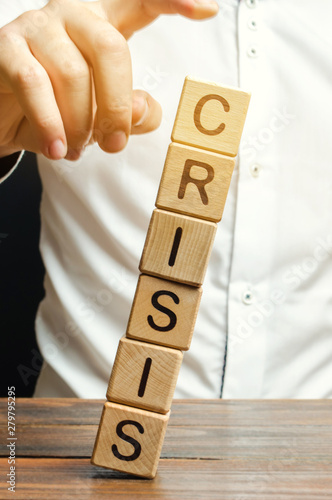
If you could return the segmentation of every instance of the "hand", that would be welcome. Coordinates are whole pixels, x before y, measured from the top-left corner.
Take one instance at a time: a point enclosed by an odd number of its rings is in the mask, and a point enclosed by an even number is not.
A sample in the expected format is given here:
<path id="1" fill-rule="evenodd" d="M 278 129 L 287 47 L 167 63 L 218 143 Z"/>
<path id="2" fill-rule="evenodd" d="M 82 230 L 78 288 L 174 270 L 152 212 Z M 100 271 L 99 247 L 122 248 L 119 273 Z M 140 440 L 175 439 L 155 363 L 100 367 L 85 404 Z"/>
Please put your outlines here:
<path id="1" fill-rule="evenodd" d="M 218 7 L 214 0 L 102 0 L 90 3 L 83 3 L 78 0 L 52 0 L 41 10 L 27 12 L 0 30 L 0 158 L 23 149 L 42 154 L 51 159 L 78 159 L 87 143 L 97 142 L 105 152 L 117 152 L 125 147 L 130 133 L 144 133 L 158 128 L 161 118 L 161 106 L 145 91 L 132 90 L 131 63 L 129 49 L 126 40 L 134 31 L 150 23 L 161 14 L 180 14 L 193 19 L 203 19 L 216 14 Z"/>

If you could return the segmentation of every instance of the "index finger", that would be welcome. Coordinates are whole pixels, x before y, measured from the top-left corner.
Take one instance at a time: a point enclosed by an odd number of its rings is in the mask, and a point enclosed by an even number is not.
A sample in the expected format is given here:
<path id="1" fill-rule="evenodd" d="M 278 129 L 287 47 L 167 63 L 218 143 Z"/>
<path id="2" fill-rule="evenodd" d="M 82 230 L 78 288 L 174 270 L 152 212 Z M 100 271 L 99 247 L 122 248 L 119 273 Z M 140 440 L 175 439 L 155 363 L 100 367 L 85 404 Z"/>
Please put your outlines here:
<path id="1" fill-rule="evenodd" d="M 20 125 L 11 123 L 9 116 L 8 122 L 12 127 L 17 126 L 15 141 L 17 147 L 26 149 L 35 152 L 40 152 L 51 159 L 59 159 L 65 156 L 67 149 L 65 132 L 61 116 L 55 98 L 51 82 L 45 69 L 36 59 L 31 52 L 27 43 L 15 30 L 14 22 L 11 27 L 2 31 L 0 43 L 1 48 L 0 69 L 3 80 L 15 96 L 22 110 L 24 117 Z M 8 117 L 2 117 L 3 121 Z"/>
<path id="2" fill-rule="evenodd" d="M 66 27 L 69 35 L 82 53 L 93 70 L 93 78 L 95 90 L 97 108 L 94 133 L 95 139 L 103 150 L 107 152 L 116 152 L 121 150 L 125 147 L 130 133 L 132 116 L 132 75 L 130 53 L 126 42 L 122 35 L 108 22 L 88 10 L 82 10 L 79 17 L 70 14 L 69 8 L 67 18 Z"/>

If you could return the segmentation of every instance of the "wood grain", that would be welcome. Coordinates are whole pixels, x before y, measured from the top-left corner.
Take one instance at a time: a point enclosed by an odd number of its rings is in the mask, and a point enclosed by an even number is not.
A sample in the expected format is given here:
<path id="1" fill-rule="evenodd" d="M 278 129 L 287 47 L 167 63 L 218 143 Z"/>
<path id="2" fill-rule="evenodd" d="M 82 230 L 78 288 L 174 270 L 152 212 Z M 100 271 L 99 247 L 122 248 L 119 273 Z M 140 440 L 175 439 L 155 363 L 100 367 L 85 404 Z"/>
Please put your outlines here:
<path id="1" fill-rule="evenodd" d="M 191 342 L 202 293 L 202 288 L 193 287 L 145 275 L 140 275 L 131 311 L 126 333 L 127 337 L 170 347 L 182 350 L 188 350 Z"/>
<path id="2" fill-rule="evenodd" d="M 194 426 L 193 416 L 190 425 L 176 425 L 172 419 L 175 404 L 173 402 L 171 416 L 161 456 L 165 458 L 194 459 L 211 459 L 242 458 L 246 460 L 260 459 L 265 460 L 287 460 L 290 456 L 300 461 L 306 460 L 308 456 L 313 461 L 328 461 L 332 468 L 332 458 L 331 447 L 332 433 L 331 424 L 323 426 L 310 425 L 301 427 L 276 424 L 268 426 L 259 425 L 251 426 L 240 426 L 230 423 L 224 424 L 221 415 L 218 423 L 208 427 L 202 426 L 199 422 Z M 20 457 L 75 457 L 79 456 L 87 458 L 91 456 L 99 422 L 99 418 L 94 425 L 52 425 L 47 423 L 36 426 L 23 426 L 18 428 L 17 434 Z M 4 439 L 0 450 L 0 456 L 7 457 L 7 449 L 3 447 Z M 99 417 L 102 407 L 99 402 Z"/>
<path id="3" fill-rule="evenodd" d="M 151 479 L 155 477 L 161 450 L 169 417 L 169 415 L 162 415 L 155 413 L 112 403 L 106 402 L 104 407 L 92 456 L 91 462 L 95 465 L 105 467 Z"/>
<path id="4" fill-rule="evenodd" d="M 156 206 L 161 209 L 169 210 L 191 216 L 217 222 L 221 220 L 231 179 L 234 166 L 234 159 L 180 144 L 172 143 L 169 147 L 157 197 Z"/>
<path id="5" fill-rule="evenodd" d="M 121 338 L 109 382 L 107 393 L 107 400 L 166 414 L 170 409 L 177 380 L 183 356 L 182 352 L 178 350 L 137 341 L 125 338 Z M 149 370 L 145 380 L 141 380 L 144 376 L 146 360 L 150 360 Z M 143 391 L 139 391 L 143 386 Z"/>
<path id="6" fill-rule="evenodd" d="M 222 457 L 252 459 L 259 457 L 263 459 L 280 459 L 286 457 L 290 439 L 296 438 L 294 454 L 299 460 L 305 460 L 308 455 L 314 461 L 329 460 L 332 465 L 332 400 L 303 401 L 299 400 L 282 401 L 276 400 L 263 401 L 247 400 L 224 401 L 220 400 L 174 400 L 162 456 L 172 458 L 199 458 L 203 456 L 214 458 Z M 17 408 L 17 434 L 20 456 L 42 457 L 87 457 L 91 455 L 104 400 L 83 400 L 69 399 L 20 399 Z M 7 434 L 6 415 L 7 401 L 2 399 L 0 403 L 0 456 L 7 457 L 7 449 L 5 445 Z M 191 430 L 190 440 L 186 429 Z"/>
<path id="7" fill-rule="evenodd" d="M 174 401 L 156 478 L 152 481 L 134 478 L 122 473 L 95 467 L 89 463 L 103 404 L 103 400 L 55 399 L 17 399 L 17 468 L 19 476 L 16 493 L 8 495 L 3 481 L 0 487 L 0 499 L 36 500 L 103 499 L 109 498 L 162 500 L 167 499 L 267 500 L 272 498 L 284 500 L 330 500 L 332 496 L 332 400 L 326 400 L 178 400 Z M 7 434 L 7 400 L 3 398 L 0 402 L 0 458 L 0 474 L 3 479 L 8 471 L 6 440 Z"/>
<path id="8" fill-rule="evenodd" d="M 187 77 L 185 80 L 172 134 L 172 141 L 181 143 L 227 155 L 236 157 L 250 99 L 250 94 L 235 88 L 227 87 L 222 87 L 214 83 L 201 81 Z"/>
<path id="9" fill-rule="evenodd" d="M 214 223 L 157 209 L 155 209 L 152 215 L 139 268 L 142 273 L 164 278 L 196 286 L 200 286 L 203 282 L 211 252 L 217 225 Z M 177 232 L 180 228 L 181 232 L 181 237 L 174 262 L 170 263 L 171 255 L 173 255 L 174 245 Z"/>
<path id="10" fill-rule="evenodd" d="M 291 464 L 280 465 L 273 462 L 256 461 L 252 463 L 240 460 L 213 461 L 209 460 L 160 460 L 157 476 L 153 481 L 149 481 L 91 465 L 88 459 L 35 459 L 27 458 L 18 460 L 18 468 L 20 472 L 20 484 L 15 494 L 2 493 L 1 499 L 14 498 L 18 500 L 72 500 L 73 498 L 81 500 L 110 499 L 133 500 L 178 500 L 266 500 L 270 499 L 285 500 L 330 500 L 332 493 L 332 477 L 330 471 L 318 464 L 310 466 L 305 464 L 300 468 Z M 6 470 L 6 460 L 0 459 L 0 473 L 2 477 Z"/>
<path id="11" fill-rule="evenodd" d="M 282 428 L 289 425 L 294 425 L 300 428 L 305 427 L 321 427 L 332 426 L 332 400 L 256 400 L 184 399 L 174 400 L 170 421 L 175 425 L 189 426 L 195 424 L 202 426 L 213 426 L 221 419 L 227 426 L 231 424 L 239 428 L 256 426 L 267 428 L 278 426 Z M 104 400 L 100 399 L 58 398 L 18 398 L 17 418 L 18 428 L 42 426 L 48 423 L 53 426 L 64 425 L 80 426 L 85 425 L 98 425 Z M 0 430 L 4 433 L 7 429 L 7 400 L 0 397 Z"/>

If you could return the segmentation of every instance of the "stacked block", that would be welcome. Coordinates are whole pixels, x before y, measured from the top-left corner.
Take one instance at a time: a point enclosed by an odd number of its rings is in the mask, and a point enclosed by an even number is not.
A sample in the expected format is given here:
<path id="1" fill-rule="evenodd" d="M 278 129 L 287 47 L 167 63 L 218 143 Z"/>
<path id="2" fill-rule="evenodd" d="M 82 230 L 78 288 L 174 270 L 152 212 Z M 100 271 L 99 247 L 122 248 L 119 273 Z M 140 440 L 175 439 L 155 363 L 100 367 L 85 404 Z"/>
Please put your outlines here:
<path id="1" fill-rule="evenodd" d="M 93 464 L 149 478 L 155 476 L 170 412 L 171 404 L 184 351 L 189 350 L 202 292 L 202 286 L 218 223 L 221 220 L 247 111 L 250 95 L 240 90 L 200 81 L 186 77 L 167 155 L 154 211 L 152 215 L 139 267 L 141 274 L 139 278 L 125 337 L 120 340 L 107 392 L 107 401 L 104 406 L 92 457 Z"/>

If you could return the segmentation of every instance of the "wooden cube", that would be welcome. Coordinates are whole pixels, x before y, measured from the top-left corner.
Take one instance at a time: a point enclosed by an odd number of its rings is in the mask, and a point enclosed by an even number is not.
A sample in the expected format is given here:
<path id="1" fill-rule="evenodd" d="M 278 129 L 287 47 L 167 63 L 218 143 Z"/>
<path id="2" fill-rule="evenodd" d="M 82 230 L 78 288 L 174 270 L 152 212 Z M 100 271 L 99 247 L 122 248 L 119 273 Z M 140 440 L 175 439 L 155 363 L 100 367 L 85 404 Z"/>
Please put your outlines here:
<path id="1" fill-rule="evenodd" d="M 157 208 L 169 210 L 188 215 L 217 222 L 221 220 L 235 162 L 232 158 L 179 144 L 172 143 L 169 147 L 156 202 Z"/>
<path id="2" fill-rule="evenodd" d="M 186 144 L 232 156 L 236 156 L 238 149 L 248 107 L 250 98 L 250 94 L 235 88 L 227 87 L 222 87 L 214 83 L 205 82 L 186 77 L 172 133 L 172 141 Z"/>
<path id="3" fill-rule="evenodd" d="M 195 286 L 200 286 L 203 282 L 213 243 L 217 226 L 215 223 L 156 209 L 153 213 L 149 227 L 141 259 L 139 268 L 142 273 L 164 278 L 189 284 Z"/>
<path id="4" fill-rule="evenodd" d="M 108 386 L 107 395 L 108 400 L 157 412 L 166 414 L 170 409 L 175 388 L 183 356 L 182 351 L 154 345 L 125 338 L 120 340 L 116 357 Z"/>
<path id="5" fill-rule="evenodd" d="M 145 275 L 140 275 L 127 328 L 127 337 L 170 347 L 182 350 L 189 350 L 202 293 L 202 288 L 192 287 L 187 285 L 176 283 Z"/>
<path id="6" fill-rule="evenodd" d="M 92 456 L 91 462 L 95 465 L 112 469 L 148 478 L 154 478 L 156 474 L 159 459 L 169 417 L 169 415 L 162 415 L 138 409 L 112 403 L 106 402 L 104 406 Z"/>

